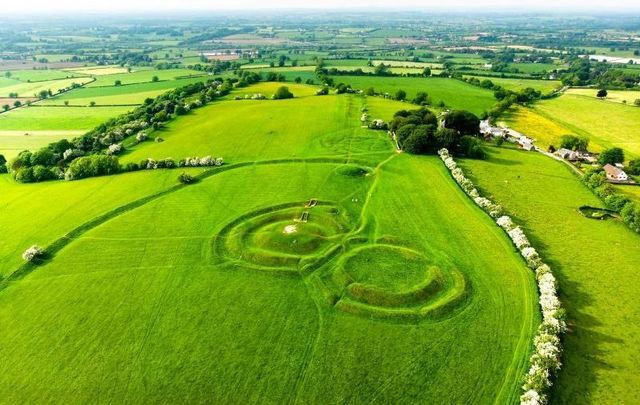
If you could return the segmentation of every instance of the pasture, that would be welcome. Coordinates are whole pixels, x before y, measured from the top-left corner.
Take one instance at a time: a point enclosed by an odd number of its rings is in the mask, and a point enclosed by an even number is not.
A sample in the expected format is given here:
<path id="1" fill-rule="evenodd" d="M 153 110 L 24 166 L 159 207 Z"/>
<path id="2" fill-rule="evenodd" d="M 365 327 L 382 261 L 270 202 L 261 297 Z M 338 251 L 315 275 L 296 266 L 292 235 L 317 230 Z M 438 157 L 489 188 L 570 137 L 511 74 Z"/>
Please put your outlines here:
<path id="1" fill-rule="evenodd" d="M 606 101 L 620 103 L 634 106 L 634 101 L 640 99 L 640 90 L 607 90 L 607 97 L 601 101 Z M 597 95 L 598 89 L 568 89 L 567 94 L 582 96 L 587 97 L 593 99 L 597 99 Z"/>
<path id="2" fill-rule="evenodd" d="M 207 76 L 205 73 L 198 71 L 187 69 L 166 69 L 162 70 L 153 69 L 137 70 L 129 73 L 125 72 L 96 76 L 96 80 L 88 85 L 87 87 L 113 86 L 118 79 L 122 85 L 128 84 L 152 82 L 154 76 L 163 81 L 169 81 L 181 78 L 193 76 Z"/>
<path id="3" fill-rule="evenodd" d="M 430 97 L 434 106 L 443 101 L 447 108 L 458 109 L 465 109 L 479 115 L 491 108 L 496 102 L 491 91 L 473 86 L 458 80 L 443 78 L 386 77 L 362 76 L 334 76 L 335 83 L 341 83 L 351 84 L 354 88 L 365 90 L 371 87 L 380 93 L 387 93 L 393 97 L 398 90 L 403 90 L 407 93 L 407 97 L 410 101 L 417 93 L 424 90 Z"/>
<path id="4" fill-rule="evenodd" d="M 193 83 L 205 80 L 205 77 L 194 78 L 141 83 L 118 86 L 98 87 L 84 87 L 52 97 L 40 103 L 43 105 L 63 105 L 67 102 L 72 106 L 88 106 L 92 101 L 99 105 L 123 105 L 142 104 L 146 98 L 153 98 L 169 90 L 187 85 Z"/>
<path id="5" fill-rule="evenodd" d="M 429 400 L 452 402 L 515 402 L 520 394 L 520 378 L 526 370 L 532 336 L 539 320 L 533 277 L 506 236 L 456 185 L 438 158 L 397 154 L 383 131 L 363 130 L 359 118 L 365 97 L 342 95 L 267 101 L 218 101 L 177 119 L 159 133 L 165 142 L 138 144 L 123 160 L 137 161 L 145 157 L 222 155 L 228 163 L 220 169 L 191 169 L 201 180 L 190 186 L 177 185 L 178 170 L 147 171 L 78 181 L 19 185 L 0 175 L 8 191 L 0 194 L 1 226 L 13 236 L 10 244 L 1 246 L 1 272 L 6 278 L 0 291 L 0 328 L 7 332 L 1 341 L 0 388 L 6 401 L 69 399 L 100 400 L 106 391 L 113 401 L 181 400 L 231 402 L 240 397 L 249 402 L 409 402 Z M 23 249 L 35 242 L 46 246 L 67 233 L 44 264 L 18 268 Z M 378 111 L 391 111 L 390 100 L 375 100 Z M 56 381 L 71 379 L 75 384 L 49 389 Z M 73 367 L 59 367 L 73 354 Z M 20 224 L 10 219 L 23 216 L 29 222 Z M 41 224 L 53 223 L 43 232 Z"/>
<path id="6" fill-rule="evenodd" d="M 503 204 L 524 228 L 537 249 L 554 270 L 560 286 L 560 298 L 567 311 L 570 330 L 565 337 L 563 367 L 551 397 L 558 403 L 633 403 L 640 393 L 640 375 L 636 372 L 640 359 L 637 348 L 640 343 L 640 304 L 637 299 L 640 289 L 637 282 L 637 267 L 640 260 L 640 237 L 618 220 L 596 220 L 585 218 L 577 209 L 583 205 L 602 207 L 600 200 L 587 189 L 566 165 L 537 153 L 520 151 L 508 148 L 491 148 L 488 161 L 463 160 L 465 171 L 483 191 L 497 202 Z"/>
<path id="7" fill-rule="evenodd" d="M 39 92 L 44 90 L 46 91 L 51 90 L 54 94 L 64 89 L 71 87 L 73 83 L 80 84 L 84 84 L 94 80 L 88 77 L 75 77 L 75 78 L 55 80 L 51 80 L 34 82 L 23 82 L 16 80 L 4 80 L 0 81 L 0 97 L 7 97 L 12 93 L 17 93 L 19 97 L 38 97 Z"/>
<path id="8" fill-rule="evenodd" d="M 42 106 L 32 105 L 34 106 L 24 107 L 0 114 L 0 131 L 41 131 L 74 130 L 89 130 L 108 119 L 129 111 L 132 107 L 64 107 Z"/>
<path id="9" fill-rule="evenodd" d="M 69 139 L 82 135 L 85 131 L 81 130 L 6 130 L 0 129 L 0 154 L 4 155 L 7 159 L 17 156 L 22 150 L 36 150 L 41 147 L 64 138 Z"/>

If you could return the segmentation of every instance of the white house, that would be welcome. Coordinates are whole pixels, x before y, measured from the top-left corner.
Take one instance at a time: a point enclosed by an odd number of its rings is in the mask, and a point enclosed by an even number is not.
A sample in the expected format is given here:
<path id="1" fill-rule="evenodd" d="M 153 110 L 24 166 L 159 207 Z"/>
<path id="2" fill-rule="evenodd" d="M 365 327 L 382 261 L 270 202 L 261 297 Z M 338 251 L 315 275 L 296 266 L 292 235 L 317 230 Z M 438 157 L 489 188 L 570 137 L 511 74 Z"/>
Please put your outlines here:
<path id="1" fill-rule="evenodd" d="M 617 167 L 610 164 L 606 164 L 603 168 L 605 171 L 608 180 L 615 181 L 628 181 L 629 179 L 628 175 L 622 170 Z"/>

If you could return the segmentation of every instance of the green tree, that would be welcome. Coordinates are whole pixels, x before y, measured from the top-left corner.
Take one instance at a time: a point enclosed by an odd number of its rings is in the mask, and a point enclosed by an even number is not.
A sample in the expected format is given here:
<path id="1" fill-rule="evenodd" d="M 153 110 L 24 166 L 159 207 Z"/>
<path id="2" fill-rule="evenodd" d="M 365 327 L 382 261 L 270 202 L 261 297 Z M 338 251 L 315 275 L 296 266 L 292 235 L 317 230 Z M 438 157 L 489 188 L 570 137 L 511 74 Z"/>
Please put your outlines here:
<path id="1" fill-rule="evenodd" d="M 406 100 L 407 94 L 404 90 L 400 89 L 395 93 L 395 97 L 394 98 L 399 101 L 402 101 Z"/>
<path id="2" fill-rule="evenodd" d="M 300 83 L 302 82 L 302 78 L 298 76 L 298 78 L 297 76 L 294 80 L 294 82 L 299 84 Z"/>
<path id="3" fill-rule="evenodd" d="M 601 152 L 598 160 L 601 165 L 610 164 L 620 163 L 624 162 L 624 152 L 621 148 L 613 147 L 614 148 L 607 149 Z"/>
<path id="4" fill-rule="evenodd" d="M 422 74 L 424 77 L 428 77 L 431 76 L 432 72 L 430 67 L 425 67 L 423 70 Z"/>
<path id="5" fill-rule="evenodd" d="M 589 139 L 585 137 L 581 137 L 573 135 L 563 135 L 560 139 L 560 144 L 561 148 L 580 151 L 587 151 L 588 146 L 589 142 Z"/>
<path id="6" fill-rule="evenodd" d="M 121 80 L 115 80 L 114 85 L 117 86 L 121 86 L 122 84 Z"/>
<path id="7" fill-rule="evenodd" d="M 5 112 L 9 110 L 10 108 L 10 106 L 8 104 L 4 104 L 2 107 L 3 111 L 5 111 Z"/>
<path id="8" fill-rule="evenodd" d="M 422 91 L 421 91 L 416 94 L 416 96 L 412 101 L 413 104 L 422 105 L 428 105 L 429 103 L 429 97 L 427 93 Z"/>
<path id="9" fill-rule="evenodd" d="M 282 99 L 289 99 L 294 97 L 293 93 L 290 92 L 289 88 L 285 86 L 280 86 L 276 91 L 273 97 L 273 98 L 277 100 Z"/>
<path id="10" fill-rule="evenodd" d="M 598 89 L 597 96 L 599 98 L 606 98 L 608 94 L 607 90 L 605 89 L 600 89 L 599 91 Z"/>
<path id="11" fill-rule="evenodd" d="M 462 135 L 479 135 L 479 126 L 480 122 L 479 118 L 472 113 L 464 110 L 453 110 L 445 117 L 445 127 L 453 129 Z"/>
<path id="12" fill-rule="evenodd" d="M 640 99 L 635 99 L 634 101 L 634 105 L 640 107 Z"/>
<path id="13" fill-rule="evenodd" d="M 157 82 L 159 81 L 159 77 L 156 75 L 155 74 L 152 78 L 152 82 Z"/>
<path id="14" fill-rule="evenodd" d="M 370 96 L 375 96 L 375 89 L 372 87 L 370 87 L 365 90 L 365 95 Z"/>

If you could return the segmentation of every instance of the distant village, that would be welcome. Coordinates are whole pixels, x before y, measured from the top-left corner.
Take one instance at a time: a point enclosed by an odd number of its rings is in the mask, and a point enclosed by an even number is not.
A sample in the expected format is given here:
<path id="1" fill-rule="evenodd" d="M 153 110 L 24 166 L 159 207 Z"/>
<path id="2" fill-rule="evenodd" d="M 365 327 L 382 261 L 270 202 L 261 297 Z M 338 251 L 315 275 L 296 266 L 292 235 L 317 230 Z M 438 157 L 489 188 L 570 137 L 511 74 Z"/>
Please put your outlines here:
<path id="1" fill-rule="evenodd" d="M 598 159 L 596 155 L 587 151 L 570 150 L 565 148 L 555 149 L 552 146 L 550 150 L 546 151 L 534 145 L 534 139 L 507 127 L 497 126 L 492 126 L 488 120 L 483 120 L 480 124 L 480 131 L 483 136 L 488 139 L 493 139 L 502 138 L 506 141 L 518 145 L 521 149 L 529 151 L 536 151 L 566 162 L 575 166 L 576 163 L 581 163 L 588 164 L 592 166 L 599 166 Z M 635 182 L 624 170 L 624 166 L 621 162 L 614 165 L 608 164 L 602 166 L 610 183 L 623 184 L 635 184 Z"/>

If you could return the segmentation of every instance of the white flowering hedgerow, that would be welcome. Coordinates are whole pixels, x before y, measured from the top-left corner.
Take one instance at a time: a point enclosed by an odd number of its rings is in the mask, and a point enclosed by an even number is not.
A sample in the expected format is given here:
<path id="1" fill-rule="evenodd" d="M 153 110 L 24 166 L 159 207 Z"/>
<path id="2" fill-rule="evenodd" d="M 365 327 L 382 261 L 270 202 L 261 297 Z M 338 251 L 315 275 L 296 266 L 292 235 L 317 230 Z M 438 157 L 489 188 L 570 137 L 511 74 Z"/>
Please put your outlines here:
<path id="1" fill-rule="evenodd" d="M 564 313 L 557 295 L 557 283 L 549 266 L 543 263 L 537 251 L 532 247 L 524 231 L 514 223 L 510 217 L 502 214 L 502 207 L 479 194 L 472 182 L 467 178 L 446 149 L 442 149 L 437 152 L 454 179 L 471 199 L 494 219 L 497 225 L 506 232 L 530 268 L 534 269 L 539 291 L 539 303 L 543 318 L 533 342 L 534 351 L 529 360 L 530 366 L 524 378 L 523 393 L 520 398 L 521 405 L 538 405 L 547 403 L 547 393 L 552 383 L 552 377 L 557 373 L 561 366 L 562 348 L 560 342 L 560 335 L 566 331 L 566 324 L 564 320 Z"/>

